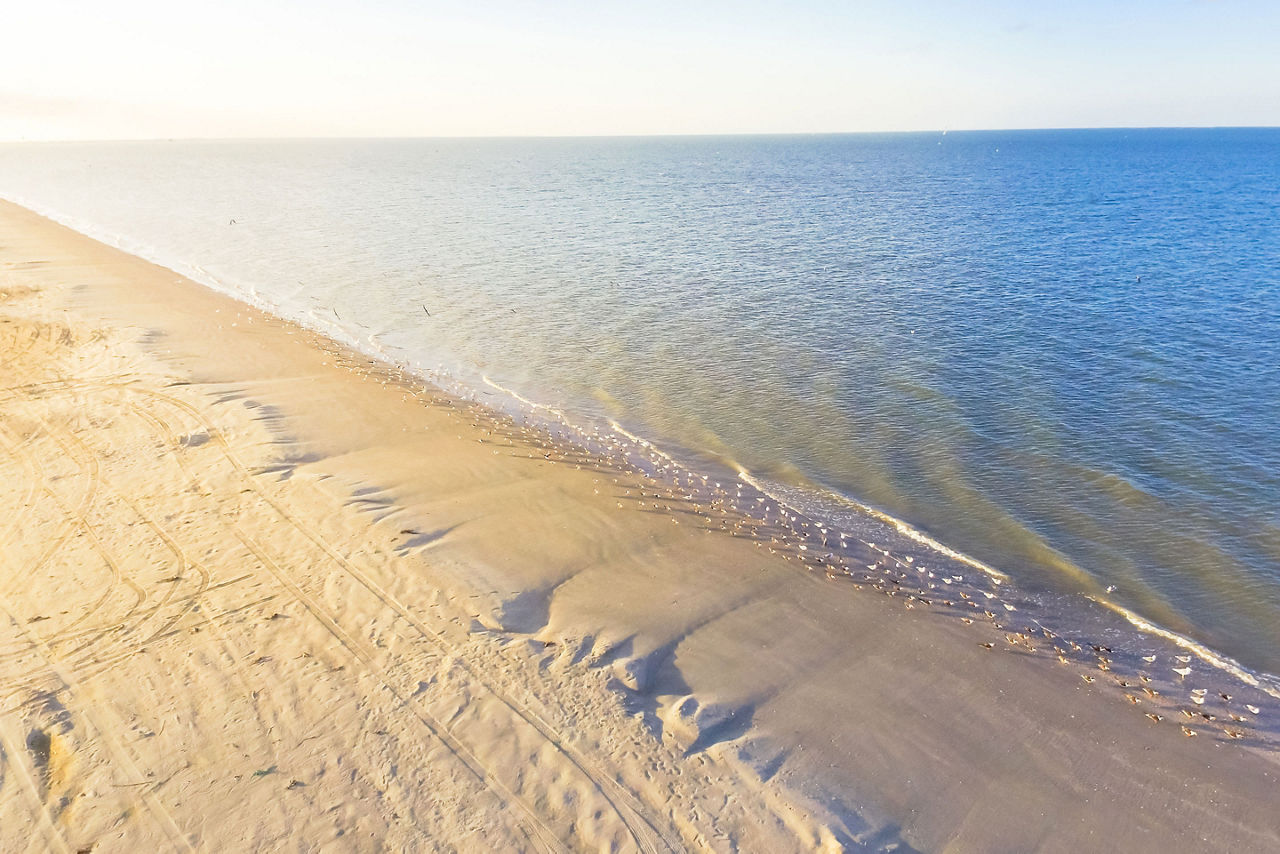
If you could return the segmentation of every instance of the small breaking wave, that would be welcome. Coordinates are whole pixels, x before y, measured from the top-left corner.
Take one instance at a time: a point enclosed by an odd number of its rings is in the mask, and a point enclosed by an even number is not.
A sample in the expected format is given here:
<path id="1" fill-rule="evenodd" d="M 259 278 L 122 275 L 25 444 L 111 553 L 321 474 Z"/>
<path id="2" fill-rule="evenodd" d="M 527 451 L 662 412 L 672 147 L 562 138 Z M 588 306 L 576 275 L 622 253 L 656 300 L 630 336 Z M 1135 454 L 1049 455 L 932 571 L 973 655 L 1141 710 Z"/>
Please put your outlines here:
<path id="1" fill-rule="evenodd" d="M 864 515 L 888 525 L 901 535 L 955 561 L 968 565 L 1002 582 L 1010 578 L 1007 574 L 979 560 L 949 547 L 900 519 L 877 509 L 837 493 L 825 492 L 823 498 L 837 501 Z M 780 488 L 765 483 L 751 475 L 745 468 L 738 467 L 738 476 L 755 489 L 775 501 L 798 511 L 805 510 L 797 507 L 782 494 Z"/>
<path id="2" fill-rule="evenodd" d="M 1121 605 L 1099 597 L 1087 596 L 1090 600 L 1121 616 L 1141 632 L 1162 638 L 1187 651 L 1215 669 L 1228 673 L 1243 682 L 1275 698 L 1280 699 L 1280 680 L 1267 676 L 1261 677 L 1234 660 L 1220 654 L 1190 638 L 1157 625 Z"/>

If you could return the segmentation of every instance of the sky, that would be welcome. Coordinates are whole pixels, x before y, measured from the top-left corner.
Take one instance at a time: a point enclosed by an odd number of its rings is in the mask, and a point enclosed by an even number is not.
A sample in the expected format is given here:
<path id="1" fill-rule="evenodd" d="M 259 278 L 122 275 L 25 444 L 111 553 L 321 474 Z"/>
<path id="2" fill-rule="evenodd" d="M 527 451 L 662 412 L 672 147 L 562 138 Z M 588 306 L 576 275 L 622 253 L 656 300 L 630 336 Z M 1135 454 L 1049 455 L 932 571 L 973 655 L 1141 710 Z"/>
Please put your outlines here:
<path id="1" fill-rule="evenodd" d="M 517 2 L 230 0 L 12 0 L 0 36 L 0 140 L 267 137 L 487 136 L 841 132 L 991 128 L 1280 125 L 1280 3 L 1275 0 L 1022 0 L 793 0 L 789 2 L 628 0 Z"/>

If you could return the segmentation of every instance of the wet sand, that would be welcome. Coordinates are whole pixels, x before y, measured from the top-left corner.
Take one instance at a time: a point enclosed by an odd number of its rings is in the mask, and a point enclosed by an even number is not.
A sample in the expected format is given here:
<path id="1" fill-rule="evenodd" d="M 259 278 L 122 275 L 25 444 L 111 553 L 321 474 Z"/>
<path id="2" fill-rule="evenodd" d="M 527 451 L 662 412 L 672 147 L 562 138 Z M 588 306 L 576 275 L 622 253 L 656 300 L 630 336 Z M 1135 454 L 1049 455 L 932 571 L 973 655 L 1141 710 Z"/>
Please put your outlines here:
<path id="1" fill-rule="evenodd" d="M 1274 699 L 1232 685 L 1194 660 L 1188 676 L 1170 675 L 1177 649 L 1051 652 L 1058 640 L 1026 633 L 1016 603 L 995 585 L 965 580 L 981 608 L 945 593 L 891 595 L 927 561 L 943 578 L 947 562 L 887 538 L 863 553 L 875 581 L 815 570 L 740 513 L 681 500 L 669 487 L 555 444 L 481 407 L 430 388 L 340 346 L 7 203 L 0 206 L 0 685 L 0 848 L 110 851 L 179 849 L 640 850 L 1268 851 L 1280 848 Z"/>

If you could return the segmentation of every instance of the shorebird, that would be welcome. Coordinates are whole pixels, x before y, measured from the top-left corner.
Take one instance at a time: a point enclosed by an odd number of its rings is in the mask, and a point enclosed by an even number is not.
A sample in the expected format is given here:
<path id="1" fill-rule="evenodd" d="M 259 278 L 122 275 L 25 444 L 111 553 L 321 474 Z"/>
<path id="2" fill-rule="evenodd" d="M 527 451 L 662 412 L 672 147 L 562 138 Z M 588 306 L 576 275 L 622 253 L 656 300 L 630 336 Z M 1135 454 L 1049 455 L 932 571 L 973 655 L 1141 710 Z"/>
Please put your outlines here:
<path id="1" fill-rule="evenodd" d="M 1234 739 L 1240 739 L 1244 737 L 1244 733 L 1238 730 L 1230 729 L 1225 729 L 1224 732 L 1229 738 Z"/>
<path id="2" fill-rule="evenodd" d="M 1181 729 L 1184 735 L 1188 737 L 1193 737 L 1197 735 L 1196 731 L 1182 724 Z"/>
<path id="3" fill-rule="evenodd" d="M 1154 723 L 1162 722 L 1163 718 L 1164 717 L 1156 713 L 1147 713 L 1144 715 Z"/>
<path id="4" fill-rule="evenodd" d="M 1246 704 L 1246 709 L 1252 714 L 1256 716 L 1260 713 L 1260 708 L 1252 705 Z"/>
<path id="5" fill-rule="evenodd" d="M 1191 672 L 1191 668 L 1173 668 L 1173 672 L 1178 674 L 1184 678 Z"/>

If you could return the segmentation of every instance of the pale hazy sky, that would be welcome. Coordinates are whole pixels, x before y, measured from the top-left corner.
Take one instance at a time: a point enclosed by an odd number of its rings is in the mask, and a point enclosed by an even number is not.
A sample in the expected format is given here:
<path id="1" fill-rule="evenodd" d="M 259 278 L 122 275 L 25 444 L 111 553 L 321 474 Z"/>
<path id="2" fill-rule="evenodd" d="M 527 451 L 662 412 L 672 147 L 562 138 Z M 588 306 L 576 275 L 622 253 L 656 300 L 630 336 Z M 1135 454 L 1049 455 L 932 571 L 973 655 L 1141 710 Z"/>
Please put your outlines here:
<path id="1" fill-rule="evenodd" d="M 796 0 L 792 2 L 608 2 L 437 2 L 320 0 L 187 2 L 180 0 L 8 0 L 0 33 L 0 139 L 201 137 L 519 135 L 778 132 L 1105 126 L 1280 125 L 1280 0 L 1075 0 L 1068 2 L 993 0 Z"/>

